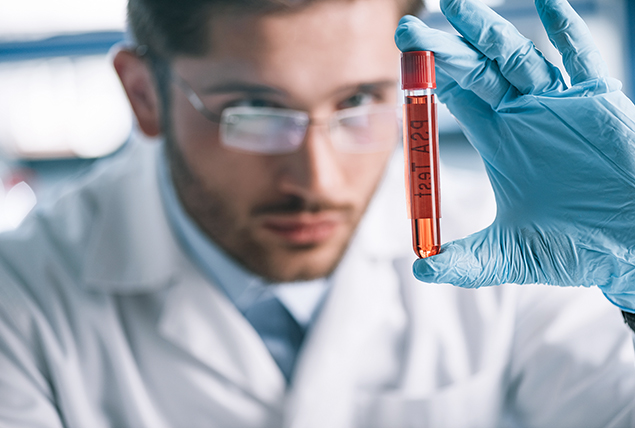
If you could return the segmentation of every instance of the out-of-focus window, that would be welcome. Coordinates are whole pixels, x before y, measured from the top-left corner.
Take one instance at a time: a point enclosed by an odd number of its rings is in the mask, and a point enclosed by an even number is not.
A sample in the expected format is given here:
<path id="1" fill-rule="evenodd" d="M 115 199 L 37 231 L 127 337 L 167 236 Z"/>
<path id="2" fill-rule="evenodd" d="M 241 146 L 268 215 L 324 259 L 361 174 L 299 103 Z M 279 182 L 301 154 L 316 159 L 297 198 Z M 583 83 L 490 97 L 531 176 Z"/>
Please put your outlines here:
<path id="1" fill-rule="evenodd" d="M 100 157 L 113 151 L 125 141 L 132 124 L 130 112 L 125 97 L 105 55 L 69 56 L 0 63 L 0 116 L 2 120 L 0 127 L 0 143 L 6 155 L 21 158 L 89 157 Z"/>

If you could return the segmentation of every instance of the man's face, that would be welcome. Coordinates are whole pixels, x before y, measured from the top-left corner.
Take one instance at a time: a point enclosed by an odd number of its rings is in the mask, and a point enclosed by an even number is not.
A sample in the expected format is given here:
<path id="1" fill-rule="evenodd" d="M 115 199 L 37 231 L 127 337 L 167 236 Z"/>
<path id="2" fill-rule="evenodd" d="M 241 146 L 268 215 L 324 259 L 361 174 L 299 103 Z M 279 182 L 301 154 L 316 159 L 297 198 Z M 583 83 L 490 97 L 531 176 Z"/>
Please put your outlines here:
<path id="1" fill-rule="evenodd" d="M 336 267 L 381 177 L 391 149 L 376 153 L 343 153 L 334 148 L 325 122 L 332 113 L 342 109 L 370 103 L 390 103 L 396 106 L 399 54 L 393 42 L 393 33 L 399 18 L 397 5 L 393 0 L 324 1 L 296 11 L 264 15 L 223 15 L 212 18 L 211 52 L 202 58 L 179 57 L 172 62 L 172 72 L 181 77 L 200 96 L 208 110 L 219 114 L 227 106 L 266 106 L 307 111 L 313 120 L 300 150 L 289 154 L 266 155 L 232 151 L 219 142 L 219 127 L 195 110 L 180 89 L 173 84 L 169 135 L 174 182 L 185 208 L 203 230 L 223 249 L 250 270 L 271 280 L 288 281 L 326 276 Z"/>

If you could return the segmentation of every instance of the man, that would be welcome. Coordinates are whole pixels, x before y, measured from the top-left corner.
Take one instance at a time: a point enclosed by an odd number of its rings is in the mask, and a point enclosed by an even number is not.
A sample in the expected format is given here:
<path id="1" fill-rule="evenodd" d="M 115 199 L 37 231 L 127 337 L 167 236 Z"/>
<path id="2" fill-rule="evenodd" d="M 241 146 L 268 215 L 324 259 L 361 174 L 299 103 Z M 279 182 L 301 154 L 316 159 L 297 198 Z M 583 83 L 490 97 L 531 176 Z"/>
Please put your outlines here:
<path id="1" fill-rule="evenodd" d="M 400 188 L 394 185 L 392 170 L 383 173 L 394 149 L 399 55 L 391 37 L 401 15 L 415 10 L 413 4 L 390 0 L 280 2 L 130 1 L 129 13 L 137 45 L 119 52 L 113 61 L 144 134 L 164 137 L 160 145 L 132 143 L 121 156 L 104 164 L 50 208 L 42 208 L 0 242 L 0 423 L 6 426 L 85 427 L 213 427 L 592 426 L 631 426 L 635 417 L 633 349 L 617 311 L 592 290 L 507 286 L 476 291 L 420 283 L 411 276 L 411 246 L 376 226 L 403 215 L 382 203 Z M 379 185 L 379 190 L 365 219 L 361 219 Z"/>

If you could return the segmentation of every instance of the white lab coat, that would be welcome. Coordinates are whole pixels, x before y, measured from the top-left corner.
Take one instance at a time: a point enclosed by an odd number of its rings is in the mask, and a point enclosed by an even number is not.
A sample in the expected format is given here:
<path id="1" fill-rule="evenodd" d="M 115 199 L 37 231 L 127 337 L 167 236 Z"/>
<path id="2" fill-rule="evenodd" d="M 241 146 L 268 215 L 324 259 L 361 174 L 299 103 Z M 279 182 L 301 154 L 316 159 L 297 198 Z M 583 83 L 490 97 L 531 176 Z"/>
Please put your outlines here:
<path id="1" fill-rule="evenodd" d="M 412 276 L 410 246 L 384 209 L 401 198 L 402 187 L 390 192 L 390 175 L 333 280 L 333 287 L 299 357 L 292 385 L 286 389 L 284 378 L 256 332 L 214 284 L 210 284 L 183 253 L 166 222 L 157 187 L 156 146 L 133 144 L 119 158 L 105 163 L 50 207 L 42 207 L 17 230 L 0 239 L 0 427 L 100 428 L 105 427 L 237 427 L 292 427 L 296 428 L 401 427 L 634 427 L 635 370 L 630 336 L 618 313 L 597 290 L 505 286 L 474 291 L 417 282 Z M 395 216 L 407 224 L 400 209 Z"/>

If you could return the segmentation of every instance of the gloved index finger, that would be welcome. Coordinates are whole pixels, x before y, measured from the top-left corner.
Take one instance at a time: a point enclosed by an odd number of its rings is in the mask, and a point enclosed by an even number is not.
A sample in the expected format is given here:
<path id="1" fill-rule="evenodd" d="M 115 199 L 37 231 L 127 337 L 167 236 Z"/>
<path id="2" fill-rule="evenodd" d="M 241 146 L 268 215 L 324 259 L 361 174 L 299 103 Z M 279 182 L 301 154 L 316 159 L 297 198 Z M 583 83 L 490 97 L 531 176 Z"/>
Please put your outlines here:
<path id="1" fill-rule="evenodd" d="M 434 52 L 437 69 L 442 69 L 463 88 L 471 91 L 494 108 L 499 105 L 501 100 L 510 87 L 509 83 L 501 74 L 496 64 L 471 46 L 461 37 L 430 28 L 417 18 L 410 16 L 405 16 L 401 20 L 395 34 L 395 40 L 399 49 L 405 52 L 415 50 L 428 50 Z M 444 92 L 440 90 L 440 96 L 445 96 Z"/>
<path id="2" fill-rule="evenodd" d="M 571 79 L 573 85 L 588 80 L 597 78 L 608 77 L 608 69 L 591 36 L 589 29 L 581 18 L 574 10 L 566 0 L 536 0 L 536 6 L 541 20 L 550 40 L 562 55 L 564 65 Z"/>
<path id="3" fill-rule="evenodd" d="M 442 0 L 441 4 L 442 10 L 447 19 L 462 36 L 487 57 L 496 62 L 503 76 L 522 94 L 538 94 L 557 89 L 564 89 L 564 81 L 558 69 L 547 61 L 530 40 L 521 35 L 516 28 L 482 3 L 472 0 Z"/>

